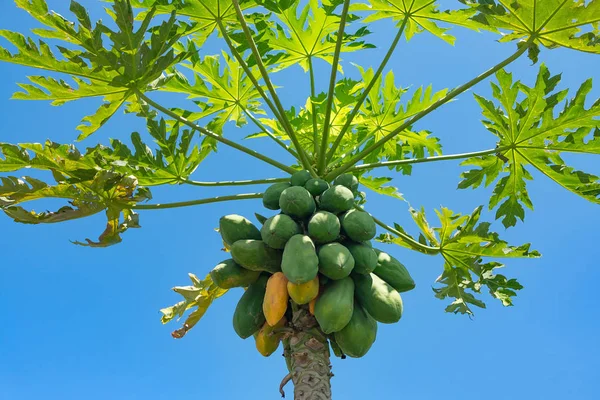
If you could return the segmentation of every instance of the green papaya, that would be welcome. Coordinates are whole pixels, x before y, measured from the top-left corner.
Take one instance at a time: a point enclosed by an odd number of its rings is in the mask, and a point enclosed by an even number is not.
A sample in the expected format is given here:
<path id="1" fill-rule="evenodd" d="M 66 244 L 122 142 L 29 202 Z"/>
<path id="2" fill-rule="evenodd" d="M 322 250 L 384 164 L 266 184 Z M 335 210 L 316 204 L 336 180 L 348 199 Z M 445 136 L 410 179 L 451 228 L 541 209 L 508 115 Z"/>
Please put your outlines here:
<path id="1" fill-rule="evenodd" d="M 329 187 L 320 197 L 320 209 L 332 212 L 336 214 L 350 210 L 354 205 L 354 195 L 350 189 L 340 185 Z"/>
<path id="2" fill-rule="evenodd" d="M 337 243 L 330 243 L 320 247 L 318 252 L 319 264 L 319 272 L 331 279 L 337 280 L 349 276 L 353 269 L 355 264 L 355 262 L 349 250 L 341 244 Z"/>
<path id="3" fill-rule="evenodd" d="M 262 275 L 258 280 L 249 286 L 242 296 L 237 305 L 233 317 L 233 326 L 236 333 L 243 339 L 250 337 L 256 332 L 259 331 L 266 321 L 263 311 L 262 303 L 265 295 L 268 276 Z"/>
<path id="4" fill-rule="evenodd" d="M 309 171 L 305 170 L 300 170 L 302 171 L 295 172 L 291 177 L 291 185 L 294 186 L 304 186 L 312 177 Z"/>
<path id="5" fill-rule="evenodd" d="M 361 306 L 376 320 L 383 323 L 394 323 L 399 321 L 402 315 L 403 309 L 403 304 L 400 294 L 388 284 L 376 275 L 372 273 L 368 275 L 354 274 L 352 277 L 356 286 L 356 297 Z"/>
<path id="6" fill-rule="evenodd" d="M 322 330 L 326 334 L 328 334 L 342 330 L 348 324 L 352 317 L 354 306 L 354 292 L 355 286 L 352 278 L 347 277 L 342 279 L 330 281 L 325 287 L 323 292 L 318 298 L 316 302 L 314 315 Z"/>
<path id="7" fill-rule="evenodd" d="M 376 231 L 376 225 L 372 217 L 366 212 L 354 209 L 347 212 L 340 218 L 341 225 L 344 233 L 353 241 L 358 242 L 368 241 L 375 237 Z"/>
<path id="8" fill-rule="evenodd" d="M 345 174 L 340 175 L 334 180 L 333 184 L 336 185 L 341 185 L 346 187 L 352 191 L 353 192 L 357 191 L 358 190 L 359 182 L 357 178 L 353 175 L 349 173 L 345 173 Z"/>
<path id="9" fill-rule="evenodd" d="M 289 281 L 295 284 L 301 284 L 312 280 L 317 276 L 318 270 L 318 264 L 319 260 L 316 253 L 315 247 L 311 239 L 307 236 L 299 234 L 290 238 L 286 244 L 283 253 L 283 257 L 281 266 L 284 274 Z"/>
<path id="10" fill-rule="evenodd" d="M 369 351 L 376 339 L 377 329 L 377 322 L 360 305 L 355 303 L 352 317 L 349 323 L 341 330 L 333 334 L 338 345 L 344 353 L 348 356 L 356 358 L 363 357 Z"/>
<path id="11" fill-rule="evenodd" d="M 230 247 L 231 255 L 235 262 L 247 269 L 254 271 L 264 271 L 274 273 L 281 270 L 282 253 L 278 250 L 270 248 L 262 240 L 238 240 Z"/>
<path id="12" fill-rule="evenodd" d="M 415 289 L 415 283 L 405 266 L 392 256 L 380 250 L 374 249 L 378 257 L 376 267 L 373 273 L 378 276 L 400 293 Z"/>
<path id="13" fill-rule="evenodd" d="M 242 216 L 234 214 L 221 217 L 219 221 L 219 231 L 224 242 L 230 247 L 235 242 L 239 240 L 256 239 L 261 239 L 260 232 L 257 227 L 253 225 L 251 221 Z"/>
<path id="14" fill-rule="evenodd" d="M 338 218 L 336 215 L 326 211 L 317 211 L 310 219 L 308 225 L 308 234 L 316 243 L 320 244 L 332 242 L 339 237 L 341 226 Z"/>
<path id="15" fill-rule="evenodd" d="M 316 208 L 315 202 L 312 196 L 305 188 L 297 186 L 292 186 L 282 192 L 279 202 L 280 207 L 283 213 L 298 219 L 303 219 L 308 217 L 314 213 Z"/>
<path id="16" fill-rule="evenodd" d="M 244 268 L 239 265 L 232 259 L 228 259 L 219 263 L 210 273 L 213 282 L 219 287 L 223 289 L 228 289 L 238 287 L 247 287 L 258 279 L 260 272 L 258 271 L 252 271 Z"/>
<path id="17" fill-rule="evenodd" d="M 277 210 L 280 208 L 279 203 L 280 196 L 283 191 L 292 186 L 288 183 L 275 183 L 266 189 L 263 195 L 263 204 L 265 208 L 272 210 Z"/>
<path id="18" fill-rule="evenodd" d="M 267 219 L 261 229 L 261 234 L 263 242 L 268 246 L 275 249 L 283 249 L 288 240 L 293 236 L 302 232 L 300 226 L 290 217 L 284 214 L 279 214 Z"/>
<path id="19" fill-rule="evenodd" d="M 328 182 L 322 179 L 311 179 L 306 182 L 306 183 L 304 187 L 314 196 L 318 196 L 322 194 L 325 190 L 327 190 L 330 186 Z"/>
<path id="20" fill-rule="evenodd" d="M 362 274 L 368 274 L 372 272 L 377 266 L 378 255 L 373 248 L 365 244 L 366 242 L 356 243 L 358 242 L 348 242 L 344 244 L 350 252 L 355 262 L 354 268 L 354 272 Z"/>

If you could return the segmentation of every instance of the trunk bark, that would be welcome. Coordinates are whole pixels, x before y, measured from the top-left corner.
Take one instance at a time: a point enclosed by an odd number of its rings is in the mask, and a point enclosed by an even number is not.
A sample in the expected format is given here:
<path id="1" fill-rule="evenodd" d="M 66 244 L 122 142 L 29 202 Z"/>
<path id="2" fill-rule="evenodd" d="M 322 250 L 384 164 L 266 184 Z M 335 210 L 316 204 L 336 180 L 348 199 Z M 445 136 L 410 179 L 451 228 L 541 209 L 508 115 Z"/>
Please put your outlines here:
<path id="1" fill-rule="evenodd" d="M 331 400 L 331 366 L 328 340 L 319 329 L 315 319 L 305 309 L 294 310 L 293 322 L 294 332 L 284 342 L 284 354 L 294 387 L 294 400 Z"/>

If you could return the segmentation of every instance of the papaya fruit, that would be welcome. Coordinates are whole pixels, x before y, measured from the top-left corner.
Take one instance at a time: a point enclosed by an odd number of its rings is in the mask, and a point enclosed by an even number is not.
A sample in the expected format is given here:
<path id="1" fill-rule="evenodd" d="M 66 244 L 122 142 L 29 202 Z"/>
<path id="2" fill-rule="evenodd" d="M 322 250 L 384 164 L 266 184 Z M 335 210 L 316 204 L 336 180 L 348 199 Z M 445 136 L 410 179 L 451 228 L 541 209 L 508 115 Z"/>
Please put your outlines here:
<path id="1" fill-rule="evenodd" d="M 397 291 L 401 293 L 411 290 L 415 288 L 415 283 L 405 266 L 392 256 L 380 250 L 374 249 L 378 257 L 376 267 L 373 272 L 373 273 L 381 278 Z"/>
<path id="2" fill-rule="evenodd" d="M 250 337 L 261 328 L 266 321 L 263 313 L 263 309 L 262 305 L 266 289 L 268 277 L 262 274 L 258 280 L 249 286 L 240 299 L 234 312 L 233 319 L 233 326 L 237 335 L 243 339 Z"/>
<path id="3" fill-rule="evenodd" d="M 402 315 L 403 309 L 403 304 L 400 294 L 388 284 L 376 275 L 372 273 L 368 275 L 354 274 L 352 275 L 356 288 L 356 297 L 361 306 L 376 320 L 383 323 L 394 323 L 399 321 Z"/>
<path id="4" fill-rule="evenodd" d="M 270 248 L 262 240 L 238 240 L 231 246 L 230 253 L 235 262 L 245 268 L 254 271 L 264 271 L 274 273 L 281 270 L 282 253 L 278 250 Z"/>
<path id="5" fill-rule="evenodd" d="M 349 173 L 345 173 L 345 174 L 340 175 L 334 180 L 333 184 L 336 185 L 341 185 L 346 187 L 352 191 L 352 192 L 356 192 L 358 190 L 359 182 L 357 178 L 353 175 Z"/>
<path id="6" fill-rule="evenodd" d="M 335 332 L 334 337 L 338 345 L 346 356 L 357 358 L 363 357 L 369 350 L 375 341 L 377 332 L 377 322 L 365 311 L 363 307 L 355 303 L 354 310 L 351 320 L 342 330 Z"/>
<path id="7" fill-rule="evenodd" d="M 258 279 L 260 272 L 258 271 L 252 271 L 244 268 L 239 265 L 232 259 L 226 259 L 228 260 L 221 261 L 210 273 L 213 282 L 219 287 L 223 289 L 229 289 L 237 287 L 247 287 Z"/>
<path id="8" fill-rule="evenodd" d="M 290 181 L 292 186 L 304 186 L 312 177 L 309 171 L 305 170 L 301 170 L 292 174 Z"/>
<path id="9" fill-rule="evenodd" d="M 308 225 L 308 235 L 316 242 L 314 243 L 322 244 L 331 242 L 335 240 L 339 237 L 341 226 L 338 218 L 336 215 L 326 211 L 317 211 L 310 219 Z"/>
<path id="10" fill-rule="evenodd" d="M 355 261 L 350 252 L 346 247 L 339 243 L 330 243 L 320 247 L 318 252 L 319 264 L 319 272 L 323 275 L 331 279 L 336 280 L 344 278 L 350 275 L 355 265 Z"/>
<path id="11" fill-rule="evenodd" d="M 354 209 L 347 212 L 340 218 L 340 220 L 343 232 L 353 241 L 358 242 L 368 241 L 375 237 L 376 231 L 376 225 L 372 217 L 366 212 Z"/>
<path id="12" fill-rule="evenodd" d="M 318 300 L 318 296 L 309 302 L 309 313 L 314 316 L 315 312 L 316 301 Z"/>
<path id="13" fill-rule="evenodd" d="M 372 272 L 377 266 L 378 256 L 374 249 L 365 243 L 371 243 L 367 242 L 358 243 L 356 242 L 346 242 L 344 244 L 350 252 L 355 262 L 354 268 L 354 272 L 362 274 L 368 274 Z"/>
<path id="14" fill-rule="evenodd" d="M 284 316 L 275 326 L 271 326 L 266 322 L 259 331 L 254 334 L 255 341 L 256 347 L 260 354 L 266 357 L 268 357 L 276 351 L 279 346 L 280 340 L 283 335 L 280 333 L 274 333 L 273 330 L 284 327 L 287 322 L 287 320 Z"/>
<path id="15" fill-rule="evenodd" d="M 283 213 L 297 219 L 303 219 L 308 217 L 313 214 L 316 208 L 315 202 L 312 196 L 304 187 L 292 186 L 282 192 L 279 202 L 280 207 Z"/>
<path id="16" fill-rule="evenodd" d="M 300 284 L 308 282 L 312 280 L 317 276 L 318 270 L 318 257 L 316 253 L 315 247 L 311 239 L 307 236 L 299 234 L 292 237 L 286 244 L 283 252 L 283 256 L 281 266 L 283 272 L 288 280 L 295 284 Z"/>
<path id="17" fill-rule="evenodd" d="M 337 214 L 350 210 L 354 205 L 354 195 L 351 190 L 341 185 L 337 185 L 329 188 L 320 196 L 320 209 L 328 211 Z"/>
<path id="18" fill-rule="evenodd" d="M 261 229 L 261 236 L 264 243 L 268 246 L 275 249 L 283 249 L 288 240 L 294 235 L 302 233 L 300 226 L 290 217 L 284 214 L 278 214 L 266 220 Z"/>
<path id="19" fill-rule="evenodd" d="M 289 296 L 296 304 L 301 305 L 307 304 L 317 297 L 319 290 L 319 278 L 317 275 L 313 280 L 300 284 L 295 284 L 291 282 L 287 282 L 287 288 Z"/>
<path id="20" fill-rule="evenodd" d="M 329 183 L 328 182 L 324 180 L 319 178 L 320 179 L 312 179 L 308 180 L 304 186 L 313 196 L 319 196 L 326 190 L 330 187 Z"/>
<path id="21" fill-rule="evenodd" d="M 283 191 L 292 186 L 288 183 L 275 183 L 267 188 L 264 193 L 262 198 L 264 207 L 271 210 L 277 210 L 280 208 L 279 203 L 280 196 Z"/>
<path id="22" fill-rule="evenodd" d="M 221 217 L 219 221 L 219 231 L 224 243 L 228 246 L 232 246 L 235 241 L 253 239 L 261 239 L 260 232 L 257 227 L 253 225 L 251 221 L 242 216 L 236 214 L 232 214 Z"/>
<path id="23" fill-rule="evenodd" d="M 255 216 L 256 218 L 262 226 L 266 221 L 267 219 L 268 218 L 258 213 L 255 213 Z"/>
<path id="24" fill-rule="evenodd" d="M 342 279 L 332 281 L 324 288 L 323 292 L 318 298 L 315 305 L 314 315 L 324 333 L 328 334 L 342 330 L 349 322 L 352 317 L 354 306 L 354 292 L 355 286 L 352 278 L 348 277 Z"/>
<path id="25" fill-rule="evenodd" d="M 266 290 L 263 302 L 263 312 L 267 322 L 269 325 L 274 326 L 281 320 L 287 310 L 289 297 L 287 287 L 288 281 L 282 272 L 276 272 L 268 280 L 266 287 Z"/>

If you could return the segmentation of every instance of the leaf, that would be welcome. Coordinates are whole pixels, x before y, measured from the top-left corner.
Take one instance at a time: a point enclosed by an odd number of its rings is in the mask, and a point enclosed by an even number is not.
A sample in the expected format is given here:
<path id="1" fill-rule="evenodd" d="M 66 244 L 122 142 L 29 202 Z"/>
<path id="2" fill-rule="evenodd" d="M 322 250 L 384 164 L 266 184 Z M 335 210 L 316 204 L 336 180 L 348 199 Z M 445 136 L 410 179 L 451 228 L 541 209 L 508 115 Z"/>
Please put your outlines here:
<path id="1" fill-rule="evenodd" d="M 405 34 L 408 41 L 416 34 L 426 31 L 451 44 L 455 43 L 455 37 L 448 34 L 449 28 L 440 27 L 439 23 L 455 25 L 475 30 L 482 28 L 482 24 L 471 18 L 478 12 L 473 8 L 468 8 L 456 10 L 439 11 L 437 1 L 433 0 L 369 0 L 369 4 L 358 4 L 354 7 L 358 11 L 367 11 L 371 13 L 364 19 L 364 23 L 368 23 L 382 19 L 390 18 L 401 25 L 403 20 L 407 18 Z"/>
<path id="2" fill-rule="evenodd" d="M 187 318 L 182 328 L 173 332 L 172 336 L 175 338 L 181 338 L 191 329 L 195 326 L 204 315 L 213 301 L 225 294 L 229 290 L 219 288 L 212 280 L 209 273 L 205 279 L 201 281 L 193 274 L 189 274 L 194 286 L 176 287 L 172 289 L 183 296 L 184 300 L 170 307 L 167 307 L 160 310 L 163 315 L 161 321 L 164 325 L 176 318 L 179 320 L 188 309 L 196 308 Z"/>
<path id="3" fill-rule="evenodd" d="M 396 198 L 400 200 L 404 200 L 401 193 L 399 193 L 397 188 L 392 186 L 385 186 L 385 184 L 390 182 L 393 178 L 385 177 L 380 177 L 362 176 L 358 179 L 360 183 L 369 189 L 377 193 Z"/>
<path id="4" fill-rule="evenodd" d="M 600 53 L 600 38 L 598 28 L 600 20 L 600 1 L 596 0 L 587 1 L 581 0 L 519 0 L 515 1 L 499 0 L 477 0 L 479 13 L 476 18 L 494 28 L 503 31 L 503 36 L 500 40 L 504 42 L 534 38 L 534 44 L 551 48 L 564 47 L 585 52 Z M 539 50 L 530 51 L 530 58 L 536 63 Z"/>
<path id="5" fill-rule="evenodd" d="M 496 183 L 489 205 L 491 210 L 497 207 L 496 217 L 501 218 L 506 227 L 514 226 L 518 219 L 524 220 L 526 207 L 533 210 L 533 204 L 527 192 L 527 181 L 534 179 L 528 169 L 534 168 L 563 187 L 596 204 L 600 204 L 600 178 L 592 174 L 577 170 L 567 165 L 561 157 L 562 153 L 575 153 L 600 154 L 600 100 L 586 108 L 587 97 L 592 88 L 591 80 L 584 82 L 573 99 L 567 99 L 567 90 L 555 91 L 561 76 L 552 76 L 545 65 L 541 65 L 535 86 L 529 87 L 519 81 L 513 82 L 512 75 L 501 70 L 496 74 L 498 84 L 492 83 L 493 94 L 499 105 L 480 96 L 475 96 L 483 111 L 485 127 L 499 138 L 497 156 L 481 156 L 468 159 L 461 164 L 479 167 L 463 173 L 459 188 L 486 186 Z M 564 100 L 564 107 L 559 111 L 559 106 Z"/>
<path id="6" fill-rule="evenodd" d="M 105 97 L 105 101 L 94 114 L 83 118 L 82 123 L 77 128 L 81 133 L 76 140 L 80 141 L 83 140 L 101 128 L 121 107 L 130 97 L 129 93 L 122 95 L 113 95 Z"/>

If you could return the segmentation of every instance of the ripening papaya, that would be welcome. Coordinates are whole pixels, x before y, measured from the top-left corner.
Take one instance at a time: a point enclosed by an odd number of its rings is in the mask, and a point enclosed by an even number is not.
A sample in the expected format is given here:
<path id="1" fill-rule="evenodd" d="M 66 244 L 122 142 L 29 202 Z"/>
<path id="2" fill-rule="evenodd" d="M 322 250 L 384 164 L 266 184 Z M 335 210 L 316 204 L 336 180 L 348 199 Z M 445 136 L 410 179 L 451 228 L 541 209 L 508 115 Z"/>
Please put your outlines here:
<path id="1" fill-rule="evenodd" d="M 313 280 L 300 284 L 295 284 L 291 282 L 287 282 L 287 287 L 288 293 L 290 297 L 296 304 L 301 305 L 307 304 L 317 297 L 319 290 L 319 278 L 317 275 Z"/>
<path id="2" fill-rule="evenodd" d="M 333 184 L 336 185 L 341 185 L 346 187 L 352 191 L 352 192 L 356 192 L 358 190 L 359 182 L 357 178 L 353 175 L 349 173 L 345 173 L 345 174 L 340 175 L 334 180 Z"/>
<path id="3" fill-rule="evenodd" d="M 339 243 L 333 242 L 320 247 L 318 252 L 319 264 L 319 272 L 323 275 L 331 279 L 337 280 L 349 276 L 353 269 L 355 264 L 355 262 L 350 252 L 346 247 Z"/>
<path id="4" fill-rule="evenodd" d="M 338 218 L 336 215 L 326 211 L 317 211 L 310 219 L 308 225 L 308 235 L 316 242 L 314 243 L 322 244 L 331 242 L 335 240 L 339 237 L 341 226 Z"/>
<path id="5" fill-rule="evenodd" d="M 260 231 L 249 220 L 242 216 L 235 214 L 222 216 L 219 221 L 219 231 L 225 244 L 228 246 L 232 246 L 237 241 L 242 240 L 261 239 Z"/>
<path id="6" fill-rule="evenodd" d="M 282 254 L 280 250 L 273 249 L 269 247 L 261 240 L 238 240 L 231 247 L 231 255 L 235 262 L 247 269 L 255 271 L 264 271 L 274 273 L 281 270 L 281 266 Z"/>
<path id="7" fill-rule="evenodd" d="M 290 216 L 283 214 L 278 214 L 266 220 L 261 229 L 261 236 L 264 243 L 268 246 L 275 249 L 283 249 L 288 240 L 293 236 L 302 232 L 300 227 Z"/>
<path id="8" fill-rule="evenodd" d="M 266 320 L 269 325 L 274 326 L 281 320 L 287 310 L 289 297 L 287 287 L 288 281 L 282 272 L 277 272 L 268 279 L 266 290 L 263 302 L 263 310 Z"/>
<path id="9" fill-rule="evenodd" d="M 244 268 L 239 265 L 232 259 L 228 259 L 219 263 L 210 273 L 213 282 L 219 287 L 223 289 L 228 289 L 238 287 L 246 287 L 256 281 L 260 275 L 260 271 L 252 271 Z"/>
<path id="10" fill-rule="evenodd" d="M 326 190 L 330 187 L 329 183 L 328 182 L 324 180 L 319 178 L 320 179 L 312 179 L 308 180 L 304 186 L 313 196 L 319 196 Z"/>
<path id="11" fill-rule="evenodd" d="M 304 186 L 312 177 L 309 171 L 305 170 L 301 170 L 292 174 L 290 181 L 292 186 Z"/>
<path id="12" fill-rule="evenodd" d="M 394 323 L 399 321 L 402 315 L 403 309 L 403 304 L 400 294 L 388 284 L 376 275 L 372 273 L 368 275 L 352 274 L 356 289 L 356 297 L 360 305 L 377 321 L 384 323 Z"/>
<path id="13" fill-rule="evenodd" d="M 280 207 L 283 213 L 297 219 L 303 219 L 308 217 L 313 214 L 316 208 L 315 202 L 312 196 L 304 187 L 292 186 L 282 192 L 279 202 Z"/>
<path id="14" fill-rule="evenodd" d="M 288 183 L 275 183 L 267 188 L 264 193 L 262 198 L 264 207 L 271 210 L 276 210 L 280 209 L 279 202 L 280 196 L 283 191 L 292 186 Z"/>
<path id="15" fill-rule="evenodd" d="M 315 312 L 316 301 L 318 300 L 318 296 L 309 302 L 309 313 L 314 316 Z"/>
<path id="16" fill-rule="evenodd" d="M 376 233 L 376 225 L 372 217 L 366 212 L 358 210 L 350 210 L 343 215 L 340 220 L 343 231 L 352 241 L 359 242 L 368 241 L 374 238 Z"/>
<path id="17" fill-rule="evenodd" d="M 320 196 L 320 209 L 328 211 L 337 214 L 350 210 L 354 205 L 354 195 L 351 190 L 341 185 L 337 185 L 329 188 Z"/>
<path id="18" fill-rule="evenodd" d="M 266 290 L 266 286 L 268 278 L 266 275 L 261 275 L 257 281 L 250 285 L 243 294 L 236 307 L 233 317 L 233 326 L 236 333 L 243 339 L 250 337 L 261 328 L 266 321 L 263 311 L 262 304 Z"/>
<path id="19" fill-rule="evenodd" d="M 372 247 L 365 243 L 369 243 L 370 242 L 346 242 L 344 244 L 351 254 L 354 259 L 355 263 L 353 271 L 357 273 L 364 274 L 368 274 L 372 272 L 377 266 L 377 262 L 378 258 L 377 254 Z"/>
<path id="20" fill-rule="evenodd" d="M 355 286 L 352 278 L 348 277 L 338 280 L 334 280 L 324 287 L 323 293 L 318 298 L 315 305 L 314 315 L 324 333 L 328 334 L 342 330 L 348 323 L 352 317 L 354 306 L 354 292 Z"/>
<path id="21" fill-rule="evenodd" d="M 283 256 L 281 264 L 281 268 L 287 279 L 294 284 L 301 284 L 312 280 L 317 276 L 318 270 L 318 258 L 314 244 L 308 236 L 299 234 L 292 237 L 286 244 L 283 252 Z"/>
<path id="22" fill-rule="evenodd" d="M 272 332 L 276 329 L 284 327 L 287 322 L 287 320 L 284 316 L 275 326 L 271 326 L 266 322 L 259 331 L 254 334 L 255 341 L 256 347 L 260 354 L 266 357 L 268 357 L 276 351 L 279 345 L 282 335 L 283 334 Z"/>
<path id="23" fill-rule="evenodd" d="M 392 256 L 380 250 L 374 249 L 378 256 L 377 265 L 373 273 L 378 276 L 400 293 L 415 289 L 415 283 L 405 266 Z"/>
<path id="24" fill-rule="evenodd" d="M 358 358 L 364 356 L 369 350 L 375 341 L 377 332 L 377 323 L 364 308 L 355 302 L 353 315 L 349 323 L 341 330 L 333 334 L 338 345 L 347 356 Z"/>

